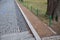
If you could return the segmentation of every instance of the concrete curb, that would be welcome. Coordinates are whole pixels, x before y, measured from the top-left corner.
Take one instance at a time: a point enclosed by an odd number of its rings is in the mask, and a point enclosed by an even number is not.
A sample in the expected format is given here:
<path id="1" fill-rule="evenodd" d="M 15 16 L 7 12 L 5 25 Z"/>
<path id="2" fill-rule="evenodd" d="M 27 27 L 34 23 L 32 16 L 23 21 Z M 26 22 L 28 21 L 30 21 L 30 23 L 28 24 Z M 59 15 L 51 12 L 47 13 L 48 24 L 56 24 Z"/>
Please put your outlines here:
<path id="1" fill-rule="evenodd" d="M 48 27 L 50 31 L 54 33 L 54 34 L 58 34 L 50 27 Z M 45 25 L 48 25 L 44 23 L 42 23 Z"/>
<path id="2" fill-rule="evenodd" d="M 17 5 L 21 11 L 23 16 L 24 16 L 25 19 L 27 23 L 33 34 L 36 39 L 37 40 L 41 40 L 40 36 L 38 34 L 35 29 L 34 29 L 32 25 L 28 19 L 25 14 L 22 10 L 18 3 L 17 2 L 16 0 Z"/>

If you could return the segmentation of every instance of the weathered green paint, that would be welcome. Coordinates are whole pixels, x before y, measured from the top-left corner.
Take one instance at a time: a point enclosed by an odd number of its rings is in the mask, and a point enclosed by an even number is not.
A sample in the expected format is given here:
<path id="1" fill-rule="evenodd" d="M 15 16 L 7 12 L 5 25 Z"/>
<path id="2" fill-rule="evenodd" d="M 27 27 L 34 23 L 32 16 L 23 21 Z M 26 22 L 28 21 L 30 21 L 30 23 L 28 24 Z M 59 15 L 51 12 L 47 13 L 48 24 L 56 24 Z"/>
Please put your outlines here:
<path id="1" fill-rule="evenodd" d="M 38 8 L 36 9 L 37 15 L 38 17 Z"/>
<path id="2" fill-rule="evenodd" d="M 32 5 L 31 7 L 31 12 L 32 10 Z"/>
<path id="3" fill-rule="evenodd" d="M 58 15 L 56 15 L 55 19 L 58 23 Z"/>
<path id="4" fill-rule="evenodd" d="M 53 25 L 52 24 L 52 16 L 50 14 L 49 19 L 49 26 Z"/>

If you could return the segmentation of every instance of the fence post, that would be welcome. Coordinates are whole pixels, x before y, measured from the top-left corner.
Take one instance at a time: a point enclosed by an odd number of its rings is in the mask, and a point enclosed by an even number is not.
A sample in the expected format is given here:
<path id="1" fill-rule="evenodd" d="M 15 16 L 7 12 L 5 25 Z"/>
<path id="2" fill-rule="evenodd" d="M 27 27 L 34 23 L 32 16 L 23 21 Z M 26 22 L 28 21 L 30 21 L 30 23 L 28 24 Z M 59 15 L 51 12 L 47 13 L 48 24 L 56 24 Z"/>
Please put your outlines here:
<path id="1" fill-rule="evenodd" d="M 26 6 L 28 9 L 28 4 L 26 2 Z"/>
<path id="2" fill-rule="evenodd" d="M 31 12 L 32 10 L 32 5 L 31 7 Z"/>
<path id="3" fill-rule="evenodd" d="M 25 7 L 25 2 L 23 4 Z"/>
<path id="4" fill-rule="evenodd" d="M 20 1 L 21 0 L 19 0 L 19 1 Z"/>
<path id="5" fill-rule="evenodd" d="M 57 14 L 55 18 L 56 22 L 58 22 L 58 16 Z"/>
<path id="6" fill-rule="evenodd" d="M 51 28 L 52 22 L 52 16 L 50 14 L 49 19 L 49 25 Z"/>
<path id="7" fill-rule="evenodd" d="M 19 0 L 22 2 L 23 2 L 23 0 Z"/>
<path id="8" fill-rule="evenodd" d="M 38 17 L 38 8 L 36 9 L 37 15 Z"/>

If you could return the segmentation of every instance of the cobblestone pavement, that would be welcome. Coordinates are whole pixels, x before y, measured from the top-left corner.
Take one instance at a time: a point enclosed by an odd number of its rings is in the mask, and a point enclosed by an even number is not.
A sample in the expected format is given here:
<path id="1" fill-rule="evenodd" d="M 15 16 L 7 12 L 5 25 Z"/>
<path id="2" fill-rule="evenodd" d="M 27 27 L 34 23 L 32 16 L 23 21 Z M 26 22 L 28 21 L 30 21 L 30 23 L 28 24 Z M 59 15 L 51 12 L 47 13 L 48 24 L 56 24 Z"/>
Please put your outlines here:
<path id="1" fill-rule="evenodd" d="M 27 31 L 28 29 L 27 30 L 27 25 L 20 11 L 16 5 L 14 1 L 15 0 L 1 0 L 0 3 L 0 35 L 3 35 L 12 33 L 16 33 L 22 31 Z"/>

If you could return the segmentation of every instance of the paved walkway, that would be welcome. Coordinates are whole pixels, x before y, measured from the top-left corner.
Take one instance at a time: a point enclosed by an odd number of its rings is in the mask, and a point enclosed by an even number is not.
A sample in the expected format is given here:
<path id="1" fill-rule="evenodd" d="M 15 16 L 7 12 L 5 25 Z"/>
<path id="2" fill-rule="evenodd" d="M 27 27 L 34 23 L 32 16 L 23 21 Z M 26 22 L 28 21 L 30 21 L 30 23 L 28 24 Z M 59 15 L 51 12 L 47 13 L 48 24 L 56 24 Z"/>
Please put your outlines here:
<path id="1" fill-rule="evenodd" d="M 21 3 L 17 1 L 25 14 L 26 15 L 28 19 L 31 23 L 40 36 L 41 37 L 45 37 L 55 35 L 55 32 L 51 29 L 45 24 L 38 19 L 33 13 L 26 8 L 20 4 Z"/>
<path id="2" fill-rule="evenodd" d="M 27 24 L 26 23 L 26 22 L 22 14 L 14 0 L 1 0 L 0 3 L 0 40 L 35 40 L 35 39 L 32 34 L 31 34 Z"/>
<path id="3" fill-rule="evenodd" d="M 20 11 L 16 5 L 14 1 L 15 0 L 1 0 L 0 3 L 0 34 L 1 36 L 7 34 L 13 33 L 17 33 L 21 31 L 27 31 L 28 30 L 27 25 Z"/>

